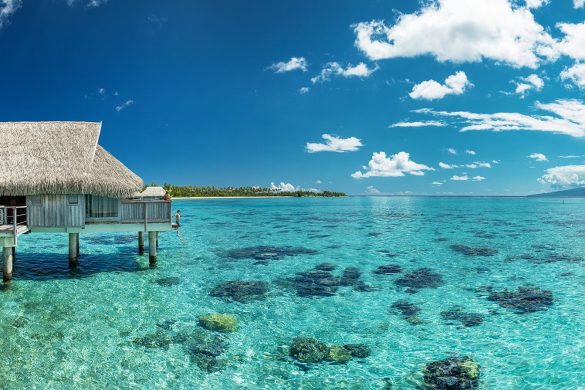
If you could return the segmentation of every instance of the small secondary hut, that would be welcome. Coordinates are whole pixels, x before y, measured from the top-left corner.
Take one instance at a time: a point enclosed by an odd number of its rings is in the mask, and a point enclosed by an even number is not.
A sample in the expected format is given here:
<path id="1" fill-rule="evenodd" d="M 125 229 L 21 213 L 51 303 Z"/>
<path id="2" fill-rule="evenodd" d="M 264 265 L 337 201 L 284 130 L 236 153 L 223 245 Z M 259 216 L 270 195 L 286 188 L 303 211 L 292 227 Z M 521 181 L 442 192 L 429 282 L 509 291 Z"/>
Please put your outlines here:
<path id="1" fill-rule="evenodd" d="M 143 181 L 98 144 L 102 123 L 90 122 L 0 122 L 0 244 L 3 248 L 3 277 L 5 281 L 12 279 L 12 266 L 14 249 L 17 245 L 19 236 L 24 233 L 69 233 L 69 260 L 72 265 L 76 264 L 79 248 L 79 233 L 92 232 L 139 232 L 139 249 L 144 248 L 144 233 L 148 231 L 150 261 L 155 262 L 158 231 L 171 230 L 171 202 L 162 199 L 158 191 L 148 190 L 150 196 L 142 197 Z"/>

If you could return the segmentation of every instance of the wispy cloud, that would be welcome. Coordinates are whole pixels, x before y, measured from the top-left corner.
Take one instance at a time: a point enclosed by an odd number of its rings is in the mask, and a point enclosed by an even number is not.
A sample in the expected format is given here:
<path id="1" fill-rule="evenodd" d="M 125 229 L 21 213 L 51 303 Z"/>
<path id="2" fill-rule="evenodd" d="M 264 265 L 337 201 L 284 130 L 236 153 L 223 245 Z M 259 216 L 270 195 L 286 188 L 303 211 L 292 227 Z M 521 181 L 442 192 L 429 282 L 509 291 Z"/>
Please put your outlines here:
<path id="1" fill-rule="evenodd" d="M 538 131 L 569 135 L 575 137 L 585 137 L 585 106 L 581 100 L 566 100 L 560 99 L 550 103 L 544 103 L 536 102 L 536 108 L 554 115 L 528 115 L 520 113 L 506 112 L 487 114 L 462 111 L 436 111 L 432 109 L 420 109 L 413 112 L 445 118 L 452 118 L 464 125 L 459 131 Z"/>
<path id="2" fill-rule="evenodd" d="M 423 164 L 420 164 L 410 160 L 410 154 L 406 152 L 400 152 L 389 157 L 387 156 L 385 152 L 377 152 L 372 155 L 367 167 L 364 167 L 364 172 L 360 171 L 355 172 L 351 176 L 356 179 L 372 177 L 399 177 L 404 176 L 407 174 L 418 176 L 423 176 L 425 171 L 434 171 L 433 168 Z"/>
<path id="3" fill-rule="evenodd" d="M 0 0 L 0 29 L 8 22 L 10 18 L 22 5 L 22 0 Z"/>
<path id="4" fill-rule="evenodd" d="M 328 134 L 323 134 L 322 137 L 326 142 L 324 143 L 307 143 L 306 148 L 307 152 L 311 153 L 322 152 L 339 152 L 337 153 L 356 151 L 363 145 L 360 139 L 355 137 L 343 138 Z"/>
<path id="5" fill-rule="evenodd" d="M 443 122 L 439 121 L 435 121 L 431 120 L 432 121 L 421 121 L 405 122 L 407 121 L 399 122 L 395 123 L 388 126 L 388 128 L 406 128 L 429 127 L 443 127 L 447 126 L 447 124 Z"/>
<path id="6" fill-rule="evenodd" d="M 276 73 L 284 73 L 299 70 L 306 72 L 308 67 L 308 63 L 304 57 L 291 57 L 291 59 L 287 61 L 282 61 L 272 64 L 267 68 L 272 70 Z"/>
<path id="7" fill-rule="evenodd" d="M 119 112 L 134 104 L 134 101 L 132 100 L 128 100 L 117 106 L 116 105 L 115 109 L 118 113 Z"/>
<path id="8" fill-rule="evenodd" d="M 355 66 L 348 64 L 345 68 L 337 62 L 329 62 L 321 70 L 320 74 L 310 79 L 313 84 L 320 82 L 330 81 L 332 76 L 338 76 L 346 78 L 365 78 L 371 76 L 374 72 L 378 70 L 378 65 L 374 68 L 369 68 L 365 63 L 361 62 Z"/>
<path id="9" fill-rule="evenodd" d="M 464 93 L 466 89 L 472 87 L 473 85 L 468 79 L 466 75 L 463 71 L 459 71 L 448 77 L 443 84 L 440 83 L 434 80 L 428 80 L 415 85 L 409 95 L 412 99 L 419 100 L 421 99 L 426 100 L 430 100 L 441 99 L 448 95 L 460 95 Z"/>
<path id="10" fill-rule="evenodd" d="M 67 0 L 67 4 L 71 7 L 74 6 L 78 4 L 82 4 L 88 7 L 92 8 L 96 8 L 101 6 L 107 4 L 108 0 Z"/>
<path id="11" fill-rule="evenodd" d="M 439 166 L 443 169 L 452 169 L 461 168 L 463 167 L 471 169 L 485 168 L 489 169 L 493 167 L 492 166 L 490 162 L 476 161 L 478 162 L 474 162 L 461 165 L 453 164 L 448 164 L 443 162 L 439 162 Z"/>
<path id="12" fill-rule="evenodd" d="M 476 151 L 468 149 L 464 151 L 466 152 L 465 153 L 469 155 L 476 155 Z"/>
<path id="13" fill-rule="evenodd" d="M 299 93 L 301 94 L 305 94 L 308 93 L 310 89 L 308 88 L 310 87 L 302 87 L 299 89 Z"/>
<path id="14" fill-rule="evenodd" d="M 466 175 L 455 175 L 450 178 L 451 181 L 468 181 L 469 179 L 470 178 Z"/>
<path id="15" fill-rule="evenodd" d="M 147 18 L 148 21 L 154 25 L 160 28 L 161 27 L 167 22 L 167 18 L 156 14 L 150 14 Z"/>
<path id="16" fill-rule="evenodd" d="M 453 148 L 448 148 L 447 150 L 449 154 L 455 155 L 457 154 L 457 150 Z"/>

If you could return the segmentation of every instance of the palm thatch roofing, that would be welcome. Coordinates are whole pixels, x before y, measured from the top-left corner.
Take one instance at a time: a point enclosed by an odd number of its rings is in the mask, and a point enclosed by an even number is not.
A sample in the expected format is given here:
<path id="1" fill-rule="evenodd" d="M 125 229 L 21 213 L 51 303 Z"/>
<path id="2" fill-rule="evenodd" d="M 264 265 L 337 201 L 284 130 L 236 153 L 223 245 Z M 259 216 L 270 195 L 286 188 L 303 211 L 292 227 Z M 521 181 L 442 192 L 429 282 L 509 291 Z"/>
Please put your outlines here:
<path id="1" fill-rule="evenodd" d="M 144 199 L 145 198 L 162 199 L 167 191 L 162 187 L 160 186 L 149 186 L 141 192 L 133 195 L 133 198 L 140 198 Z"/>
<path id="2" fill-rule="evenodd" d="M 119 198 L 125 198 L 142 189 L 143 181 L 98 144 L 102 123 L 92 122 L 0 122 L 0 196 L 14 196 L 56 194 L 88 194 Z"/>

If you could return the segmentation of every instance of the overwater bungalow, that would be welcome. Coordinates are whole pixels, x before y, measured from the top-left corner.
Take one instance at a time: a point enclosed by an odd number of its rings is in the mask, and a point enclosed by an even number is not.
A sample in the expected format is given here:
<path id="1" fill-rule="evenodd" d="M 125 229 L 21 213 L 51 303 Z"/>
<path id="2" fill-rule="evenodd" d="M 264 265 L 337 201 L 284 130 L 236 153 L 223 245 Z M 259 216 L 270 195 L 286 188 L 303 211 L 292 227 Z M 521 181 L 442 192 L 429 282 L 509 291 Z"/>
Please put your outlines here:
<path id="1" fill-rule="evenodd" d="M 144 249 L 144 234 L 148 233 L 149 257 L 151 262 L 156 262 L 158 232 L 171 230 L 171 202 L 162 198 L 164 190 L 157 188 L 149 188 L 141 194 L 144 181 L 98 144 L 102 124 L 95 122 L 0 122 L 0 244 L 3 249 L 3 281 L 11 281 L 14 249 L 18 244 L 19 236 L 26 233 L 69 233 L 69 260 L 71 265 L 76 265 L 79 252 L 79 234 L 95 232 L 137 232 L 139 251 Z"/>

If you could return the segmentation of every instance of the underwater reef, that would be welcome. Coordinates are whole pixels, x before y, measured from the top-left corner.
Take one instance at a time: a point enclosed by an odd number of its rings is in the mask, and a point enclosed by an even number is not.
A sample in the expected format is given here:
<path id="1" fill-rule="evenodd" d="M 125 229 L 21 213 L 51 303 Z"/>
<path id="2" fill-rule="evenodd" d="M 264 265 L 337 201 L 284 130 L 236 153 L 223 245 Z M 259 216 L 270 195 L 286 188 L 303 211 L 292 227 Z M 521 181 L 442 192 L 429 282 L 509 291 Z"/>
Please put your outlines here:
<path id="1" fill-rule="evenodd" d="M 436 288 L 440 287 L 444 285 L 443 279 L 441 275 L 428 268 L 421 268 L 409 273 L 395 280 L 395 284 L 400 287 L 407 287 L 409 292 L 415 292 L 420 289 L 425 288 Z"/>
<path id="2" fill-rule="evenodd" d="M 242 303 L 248 303 L 255 300 L 263 300 L 270 289 L 268 283 L 263 281 L 254 281 L 234 280 L 221 283 L 215 287 L 210 291 L 209 295 L 213 297 L 221 298 L 227 301 L 234 301 Z"/>
<path id="3" fill-rule="evenodd" d="M 418 315 L 421 311 L 420 307 L 412 303 L 405 300 L 398 300 L 391 305 L 391 308 L 401 313 L 404 319 L 412 325 L 418 325 L 422 323 L 422 321 Z"/>
<path id="4" fill-rule="evenodd" d="M 423 377 L 424 381 L 423 388 L 426 390 L 436 389 L 441 390 L 457 390 L 474 389 L 478 387 L 480 374 L 480 365 L 474 361 L 471 357 L 465 356 L 461 358 L 453 357 L 428 363 L 423 370 Z"/>
<path id="5" fill-rule="evenodd" d="M 486 247 L 472 247 L 465 245 L 458 244 L 450 245 L 450 249 L 455 252 L 460 253 L 466 256 L 481 256 L 486 257 L 493 256 L 498 254 L 498 250 L 492 248 Z"/>
<path id="6" fill-rule="evenodd" d="M 372 272 L 375 274 L 379 274 L 383 275 L 394 274 L 400 273 L 402 270 L 401 266 L 397 264 L 388 264 L 386 265 L 382 265 L 378 267 L 375 271 Z"/>
<path id="7" fill-rule="evenodd" d="M 544 310 L 553 305 L 553 293 L 549 290 L 544 290 L 537 287 L 523 286 L 525 287 L 520 287 L 515 291 L 511 291 L 506 289 L 502 291 L 490 291 L 489 293 L 488 300 L 498 303 L 501 306 L 505 308 L 510 309 L 519 314 L 530 313 Z"/>
<path id="8" fill-rule="evenodd" d="M 443 320 L 448 321 L 456 321 L 460 322 L 463 326 L 467 327 L 471 327 L 480 325 L 483 321 L 483 315 L 478 313 L 474 313 L 466 312 L 460 307 L 454 307 L 448 310 L 444 311 L 443 310 L 440 314 Z"/>
<path id="9" fill-rule="evenodd" d="M 321 363 L 325 361 L 338 364 L 344 364 L 355 358 L 361 359 L 366 358 L 370 355 L 370 348 L 364 344 L 359 344 L 329 345 L 314 338 L 298 337 L 294 338 L 289 348 L 289 356 L 302 363 Z"/>
<path id="10" fill-rule="evenodd" d="M 237 322 L 236 318 L 232 315 L 228 314 L 215 313 L 211 313 L 206 315 L 199 317 L 199 325 L 204 328 L 208 330 L 227 333 L 236 331 L 237 327 Z"/>
<path id="11" fill-rule="evenodd" d="M 273 260 L 279 260 L 288 257 L 302 255 L 314 255 L 318 253 L 318 251 L 312 249 L 301 247 L 284 246 L 280 247 L 272 246 L 255 246 L 253 247 L 247 247 L 229 250 L 225 252 L 225 257 L 235 260 L 250 259 L 256 260 L 261 263 Z"/>

